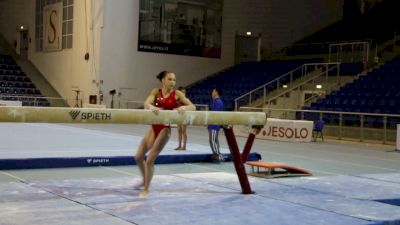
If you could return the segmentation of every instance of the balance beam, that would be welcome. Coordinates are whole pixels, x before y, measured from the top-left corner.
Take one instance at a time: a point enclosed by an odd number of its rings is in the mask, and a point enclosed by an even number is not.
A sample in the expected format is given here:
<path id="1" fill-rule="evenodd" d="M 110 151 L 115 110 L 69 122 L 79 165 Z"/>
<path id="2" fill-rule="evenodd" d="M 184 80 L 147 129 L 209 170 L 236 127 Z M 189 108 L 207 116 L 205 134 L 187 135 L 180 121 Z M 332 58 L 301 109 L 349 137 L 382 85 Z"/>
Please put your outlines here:
<path id="1" fill-rule="evenodd" d="M 149 110 L 139 109 L 106 109 L 55 107 L 26 107 L 0 106 L 0 122 L 45 123 L 102 123 L 125 124 L 173 124 L 196 125 L 206 125 L 210 124 L 227 125 L 266 125 L 266 114 L 262 112 L 237 112 L 197 111 L 187 111 L 181 114 L 174 110 L 160 110 L 157 115 L 153 112 Z"/>
<path id="2" fill-rule="evenodd" d="M 134 109 L 107 109 L 48 107 L 24 107 L 0 106 L 0 122 L 53 123 L 102 123 L 125 124 L 174 124 L 197 125 L 207 125 L 211 124 L 226 125 L 236 125 L 265 126 L 267 118 L 264 112 L 254 112 L 198 111 L 187 111 L 181 114 L 174 110 L 161 110 L 156 114 L 150 110 Z M 252 194 L 253 192 L 248 181 L 247 175 L 243 164 L 232 126 L 223 126 L 229 147 L 242 190 L 242 194 Z M 252 139 L 246 148 L 249 152 L 252 143 L 255 139 Z"/>

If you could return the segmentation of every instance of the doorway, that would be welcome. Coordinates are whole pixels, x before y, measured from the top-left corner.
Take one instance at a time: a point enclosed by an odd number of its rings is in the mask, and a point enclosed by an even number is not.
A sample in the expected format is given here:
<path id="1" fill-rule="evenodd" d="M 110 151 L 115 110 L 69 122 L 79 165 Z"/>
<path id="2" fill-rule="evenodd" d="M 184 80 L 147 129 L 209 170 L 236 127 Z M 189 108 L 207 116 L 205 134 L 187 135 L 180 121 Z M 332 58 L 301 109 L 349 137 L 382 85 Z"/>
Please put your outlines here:
<path id="1" fill-rule="evenodd" d="M 24 30 L 19 30 L 17 40 L 16 53 L 19 54 L 20 58 L 23 59 L 27 59 L 28 57 L 28 53 L 29 39 L 28 30 L 26 29 Z"/>
<path id="2" fill-rule="evenodd" d="M 259 36 L 241 35 L 236 35 L 235 42 L 235 64 L 239 64 L 243 62 L 249 62 L 254 61 L 252 62 L 260 61 L 261 55 L 261 37 Z"/>

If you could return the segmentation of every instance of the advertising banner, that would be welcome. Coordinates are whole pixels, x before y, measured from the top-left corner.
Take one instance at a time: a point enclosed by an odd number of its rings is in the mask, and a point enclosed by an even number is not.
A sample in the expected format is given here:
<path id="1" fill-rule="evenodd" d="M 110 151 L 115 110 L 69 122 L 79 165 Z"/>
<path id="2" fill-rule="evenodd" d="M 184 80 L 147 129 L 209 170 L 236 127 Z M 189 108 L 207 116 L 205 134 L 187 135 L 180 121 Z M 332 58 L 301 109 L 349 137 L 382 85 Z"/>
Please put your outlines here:
<path id="1" fill-rule="evenodd" d="M 312 138 L 313 121 L 293 120 L 286 120 L 280 119 L 268 118 L 266 124 L 259 134 L 257 134 L 256 138 L 263 139 L 284 141 L 291 142 L 311 142 Z M 235 134 L 239 136 L 247 136 L 249 133 L 249 128 L 245 126 L 234 126 Z"/>
<path id="2" fill-rule="evenodd" d="M 172 54 L 196 56 L 216 58 L 220 58 L 221 54 L 222 13 L 222 9 L 223 5 L 222 0 L 204 1 L 157 0 L 151 1 L 140 1 L 139 30 L 139 36 L 138 51 Z"/>

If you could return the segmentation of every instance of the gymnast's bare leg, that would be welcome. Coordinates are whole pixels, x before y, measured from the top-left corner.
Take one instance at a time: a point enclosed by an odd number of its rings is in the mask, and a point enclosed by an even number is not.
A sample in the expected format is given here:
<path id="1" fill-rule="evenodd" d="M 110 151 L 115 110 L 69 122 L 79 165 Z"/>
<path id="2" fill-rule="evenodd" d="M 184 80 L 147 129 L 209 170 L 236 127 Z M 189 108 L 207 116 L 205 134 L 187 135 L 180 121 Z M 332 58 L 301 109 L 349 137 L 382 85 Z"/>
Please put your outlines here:
<path id="1" fill-rule="evenodd" d="M 139 188 L 144 186 L 145 168 L 145 163 L 144 158 L 146 154 L 150 149 L 153 146 L 155 137 L 153 129 L 150 126 L 150 128 L 146 133 L 141 142 L 136 153 L 135 158 L 137 164 L 141 174 L 142 178 L 142 182 L 136 185 L 135 184 L 135 188 Z"/>
<path id="2" fill-rule="evenodd" d="M 170 136 L 171 131 L 170 128 L 163 128 L 160 132 L 156 139 L 154 141 L 154 132 L 150 131 L 150 135 L 144 137 L 143 142 L 146 142 L 145 138 L 149 137 L 149 141 L 152 141 L 152 146 L 150 150 L 144 150 L 147 148 L 139 148 L 139 149 L 136 155 L 136 159 L 142 175 L 143 179 L 143 184 L 144 190 L 138 195 L 141 197 L 146 197 L 149 193 L 149 189 L 150 185 L 154 172 L 154 163 L 157 157 L 164 147 L 168 141 Z M 144 155 L 149 151 L 148 157 L 144 161 Z M 143 145 L 147 147 L 149 145 Z"/>
<path id="3" fill-rule="evenodd" d="M 188 126 L 184 125 L 177 125 L 178 131 L 178 140 L 179 144 L 177 148 L 174 149 L 176 150 L 186 150 L 186 144 L 187 140 L 186 127 Z"/>

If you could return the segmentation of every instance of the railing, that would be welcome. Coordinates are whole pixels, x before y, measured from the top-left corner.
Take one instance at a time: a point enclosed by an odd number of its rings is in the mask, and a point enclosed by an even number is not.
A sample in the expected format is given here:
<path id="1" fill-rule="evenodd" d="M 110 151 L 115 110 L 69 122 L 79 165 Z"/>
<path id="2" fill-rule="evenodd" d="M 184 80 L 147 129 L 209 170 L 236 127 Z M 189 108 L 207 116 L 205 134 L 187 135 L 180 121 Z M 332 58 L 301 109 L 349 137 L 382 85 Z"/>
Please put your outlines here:
<path id="1" fill-rule="evenodd" d="M 339 74 L 339 63 L 306 63 L 301 66 L 294 69 L 284 74 L 273 80 L 268 82 L 261 86 L 256 88 L 245 94 L 240 96 L 235 99 L 235 110 L 238 110 L 241 106 L 246 105 L 252 104 L 256 100 L 262 98 L 262 104 L 265 104 L 267 101 L 267 93 L 276 90 L 283 88 L 288 88 L 291 90 L 294 88 L 293 81 L 304 77 L 310 73 L 320 68 L 324 67 L 327 68 L 316 77 L 319 77 L 324 74 L 328 75 L 328 72 L 333 69 L 328 67 L 332 65 L 337 67 L 337 78 Z"/>
<path id="2" fill-rule="evenodd" d="M 366 42 L 370 44 L 374 41 L 371 39 L 365 39 L 363 40 L 349 40 L 345 41 L 329 42 L 320 42 L 299 44 L 295 44 L 285 48 L 280 52 L 284 54 L 285 55 L 309 55 L 324 54 L 328 54 L 330 46 L 333 44 L 333 45 L 337 44 L 339 45 L 345 43 L 355 43 Z"/>
<path id="3" fill-rule="evenodd" d="M 0 95 L 0 100 L 11 101 L 18 101 L 23 102 L 23 105 L 30 106 L 53 106 L 64 107 L 68 107 L 68 103 L 71 102 L 71 103 L 76 100 L 75 99 L 71 99 L 69 100 L 61 98 L 53 97 L 43 97 L 39 96 L 23 95 L 2 94 L 1 94 Z"/>
<path id="4" fill-rule="evenodd" d="M 353 42 L 347 42 L 333 43 L 329 44 L 329 62 L 333 61 L 336 62 L 362 62 L 366 63 L 370 60 L 369 59 L 371 44 L 372 41 L 357 41 Z"/>
<path id="5" fill-rule="evenodd" d="M 315 66 L 314 67 L 315 74 L 311 74 L 311 76 L 301 80 L 295 84 L 289 85 L 281 91 L 273 96 L 267 99 L 264 103 L 273 101 L 280 97 L 285 95 L 296 89 L 301 88 L 307 91 L 307 85 L 312 85 L 308 89 L 313 90 L 315 89 L 315 83 L 319 84 L 324 83 L 324 89 L 320 89 L 330 92 L 332 87 L 328 86 L 328 80 L 329 72 L 336 70 L 336 80 L 334 84 L 339 84 L 339 75 L 340 69 L 339 67 L 340 63 L 316 63 L 307 65 Z M 310 101 L 319 95 L 315 95 L 314 98 L 305 99 L 305 101 Z"/>
<path id="6" fill-rule="evenodd" d="M 371 113 L 349 112 L 325 111 L 311 110 L 282 109 L 247 107 L 241 107 L 238 111 L 257 111 L 266 112 L 268 117 L 274 114 L 275 111 L 279 111 L 280 119 L 301 120 L 308 120 L 315 121 L 323 118 L 326 122 L 327 132 L 329 136 L 335 137 L 339 140 L 343 140 L 344 138 L 353 139 L 357 139 L 361 142 L 368 140 L 369 141 L 373 140 L 382 141 L 383 144 L 393 143 L 396 139 L 396 124 L 400 122 L 400 114 L 383 114 Z"/>

